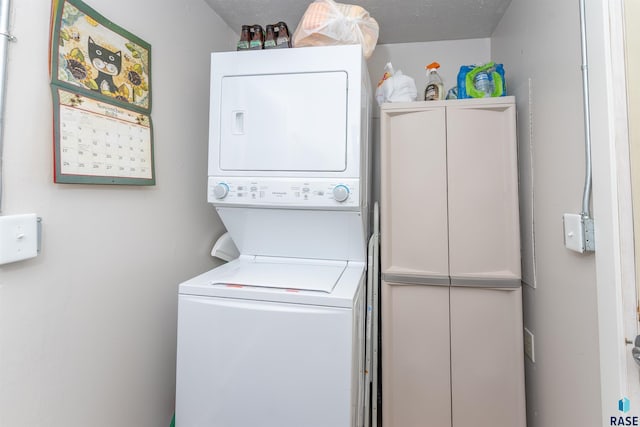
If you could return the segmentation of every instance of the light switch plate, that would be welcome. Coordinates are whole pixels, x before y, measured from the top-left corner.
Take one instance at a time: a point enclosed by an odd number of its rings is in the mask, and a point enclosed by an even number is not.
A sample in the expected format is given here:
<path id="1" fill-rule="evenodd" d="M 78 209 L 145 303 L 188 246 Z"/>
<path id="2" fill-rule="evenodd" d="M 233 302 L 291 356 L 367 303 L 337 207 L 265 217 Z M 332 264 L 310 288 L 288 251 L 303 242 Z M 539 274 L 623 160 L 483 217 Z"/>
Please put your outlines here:
<path id="1" fill-rule="evenodd" d="M 566 248 L 581 253 L 585 253 L 584 226 L 583 217 L 579 214 L 563 214 L 564 232 L 564 242 Z"/>
<path id="2" fill-rule="evenodd" d="M 28 259 L 37 256 L 38 242 L 37 214 L 23 214 L 21 215 L 12 215 L 0 216 L 0 265 Z"/>

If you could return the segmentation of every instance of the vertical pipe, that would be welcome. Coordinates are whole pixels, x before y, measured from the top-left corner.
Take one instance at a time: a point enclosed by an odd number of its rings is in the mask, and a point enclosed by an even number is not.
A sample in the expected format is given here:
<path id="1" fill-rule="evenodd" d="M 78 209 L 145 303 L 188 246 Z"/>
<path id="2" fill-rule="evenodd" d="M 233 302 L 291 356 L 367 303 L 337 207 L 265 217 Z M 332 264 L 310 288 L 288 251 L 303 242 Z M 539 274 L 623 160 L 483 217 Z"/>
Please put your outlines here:
<path id="1" fill-rule="evenodd" d="M 580 0 L 580 19 L 581 41 L 582 65 L 581 64 L 583 83 L 584 122 L 585 142 L 585 154 L 586 158 L 585 171 L 585 180 L 582 204 L 582 217 L 586 219 L 590 219 L 590 202 L 592 179 L 591 137 L 590 132 L 590 118 L 589 95 L 588 67 L 587 52 L 586 28 L 585 9 L 585 0 Z"/>
<path id="2" fill-rule="evenodd" d="M 3 179 L 3 155 L 2 157 L 3 149 L 4 115 L 6 72 L 8 46 L 8 42 L 14 38 L 9 35 L 10 1 L 11 0 L 0 0 L 0 212 L 2 212 Z"/>

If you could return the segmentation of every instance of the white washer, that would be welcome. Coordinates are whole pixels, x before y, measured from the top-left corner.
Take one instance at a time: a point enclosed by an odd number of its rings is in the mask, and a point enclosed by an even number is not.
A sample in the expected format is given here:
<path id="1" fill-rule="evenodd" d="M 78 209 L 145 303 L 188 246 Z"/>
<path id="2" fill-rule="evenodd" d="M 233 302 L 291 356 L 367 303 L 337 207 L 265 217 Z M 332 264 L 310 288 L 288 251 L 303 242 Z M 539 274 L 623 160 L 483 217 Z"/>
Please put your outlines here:
<path id="1" fill-rule="evenodd" d="M 208 200 L 213 204 L 242 255 L 237 259 L 179 285 L 176 409 L 176 424 L 181 427 L 215 426 L 226 427 L 359 427 L 363 426 L 364 400 L 365 265 L 368 230 L 370 85 L 359 45 L 249 52 L 213 53 L 212 60 Z"/>
<path id="2" fill-rule="evenodd" d="M 186 357 L 181 366 L 177 386 L 178 426 L 242 426 L 305 427 L 355 426 L 362 394 L 363 347 L 357 343 L 363 342 L 364 264 L 356 262 L 293 260 L 271 260 L 242 257 L 215 270 L 208 272 L 181 285 L 178 340 L 179 356 Z"/>

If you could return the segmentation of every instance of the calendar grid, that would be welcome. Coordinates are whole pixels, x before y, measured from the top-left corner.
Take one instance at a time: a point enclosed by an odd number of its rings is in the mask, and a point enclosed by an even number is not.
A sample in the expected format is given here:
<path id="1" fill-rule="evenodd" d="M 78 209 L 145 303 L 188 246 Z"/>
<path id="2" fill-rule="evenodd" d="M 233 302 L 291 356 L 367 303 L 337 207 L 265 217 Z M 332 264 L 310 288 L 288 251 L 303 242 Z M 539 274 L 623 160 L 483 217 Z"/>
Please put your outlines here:
<path id="1" fill-rule="evenodd" d="M 153 150 L 151 120 L 149 116 L 96 100 L 53 86 L 53 95 L 56 107 L 55 122 L 56 182 L 67 183 L 144 184 L 150 185 L 154 183 Z"/>

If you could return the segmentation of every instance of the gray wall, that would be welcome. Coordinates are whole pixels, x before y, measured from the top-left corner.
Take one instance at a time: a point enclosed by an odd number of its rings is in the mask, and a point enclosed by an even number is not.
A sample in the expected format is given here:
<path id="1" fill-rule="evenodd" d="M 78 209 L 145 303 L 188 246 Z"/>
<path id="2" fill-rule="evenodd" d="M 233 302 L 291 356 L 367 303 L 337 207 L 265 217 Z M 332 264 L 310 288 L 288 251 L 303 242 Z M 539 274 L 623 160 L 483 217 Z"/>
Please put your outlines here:
<path id="1" fill-rule="evenodd" d="M 513 0 L 494 33 L 491 42 L 492 58 L 507 64 L 507 78 L 518 105 L 518 117 L 521 207 L 524 274 L 528 285 L 524 285 L 524 325 L 535 334 L 535 364 L 527 359 L 526 368 L 528 419 L 529 427 L 567 426 L 601 426 L 600 378 L 595 263 L 594 255 L 581 255 L 564 249 L 562 218 L 563 213 L 580 213 L 584 175 L 584 159 L 579 19 L 578 2 Z"/>
<path id="2" fill-rule="evenodd" d="M 29 261 L 0 266 L 0 427 L 168 426 L 174 407 L 177 283 L 217 264 L 208 254 L 216 237 L 224 231 L 214 211 L 206 202 L 206 159 L 208 132 L 209 51 L 233 49 L 236 36 L 202 0 L 115 1 L 93 0 L 90 6 L 152 45 L 153 112 L 157 185 L 150 188 L 119 186 L 58 185 L 52 183 L 52 107 L 48 68 L 50 2 L 38 0 L 14 0 L 12 15 L 12 31 L 19 41 L 10 45 L 4 155 L 4 214 L 35 212 L 44 219 L 43 254 Z"/>

